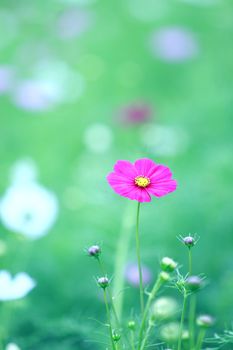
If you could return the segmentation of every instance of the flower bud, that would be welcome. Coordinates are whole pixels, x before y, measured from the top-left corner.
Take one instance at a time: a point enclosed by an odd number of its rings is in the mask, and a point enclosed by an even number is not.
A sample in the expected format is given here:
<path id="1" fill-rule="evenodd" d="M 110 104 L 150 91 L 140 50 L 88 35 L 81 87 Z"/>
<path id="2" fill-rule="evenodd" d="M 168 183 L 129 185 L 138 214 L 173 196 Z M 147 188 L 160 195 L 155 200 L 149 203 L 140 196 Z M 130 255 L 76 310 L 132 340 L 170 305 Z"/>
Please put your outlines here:
<path id="1" fill-rule="evenodd" d="M 170 275 L 166 272 L 162 271 L 161 273 L 160 271 L 159 277 L 161 282 L 166 282 L 170 280 Z"/>
<path id="2" fill-rule="evenodd" d="M 88 248 L 88 255 L 94 257 L 98 258 L 101 252 L 101 248 L 97 245 L 94 245 Z"/>
<path id="3" fill-rule="evenodd" d="M 102 277 L 98 278 L 97 282 L 100 287 L 104 289 L 109 285 L 109 281 L 107 277 Z"/>
<path id="4" fill-rule="evenodd" d="M 185 280 L 185 284 L 188 290 L 192 292 L 194 292 L 198 290 L 202 287 L 202 279 L 198 276 L 190 276 Z"/>
<path id="5" fill-rule="evenodd" d="M 214 324 L 214 320 L 212 316 L 208 315 L 200 315 L 197 319 L 196 321 L 197 325 L 204 328 L 208 328 L 212 326 Z"/>
<path id="6" fill-rule="evenodd" d="M 183 238 L 183 243 L 189 248 L 193 247 L 195 245 L 196 241 L 194 237 L 190 236 L 187 236 Z"/>
<path id="7" fill-rule="evenodd" d="M 121 336 L 121 335 L 114 330 L 113 330 L 112 334 L 112 338 L 114 342 L 118 342 L 120 340 Z"/>
<path id="8" fill-rule="evenodd" d="M 179 308 L 177 303 L 176 300 L 170 297 L 160 297 L 153 303 L 151 311 L 152 316 L 154 320 L 162 320 L 170 318 L 174 316 L 178 310 Z"/>
<path id="9" fill-rule="evenodd" d="M 176 268 L 177 267 L 177 263 L 172 259 L 168 257 L 164 257 L 161 261 L 161 267 L 163 271 L 169 272 L 173 272 Z"/>
<path id="10" fill-rule="evenodd" d="M 127 325 L 130 330 L 134 331 L 136 327 L 136 325 L 135 321 L 131 320 L 130 320 Z"/>

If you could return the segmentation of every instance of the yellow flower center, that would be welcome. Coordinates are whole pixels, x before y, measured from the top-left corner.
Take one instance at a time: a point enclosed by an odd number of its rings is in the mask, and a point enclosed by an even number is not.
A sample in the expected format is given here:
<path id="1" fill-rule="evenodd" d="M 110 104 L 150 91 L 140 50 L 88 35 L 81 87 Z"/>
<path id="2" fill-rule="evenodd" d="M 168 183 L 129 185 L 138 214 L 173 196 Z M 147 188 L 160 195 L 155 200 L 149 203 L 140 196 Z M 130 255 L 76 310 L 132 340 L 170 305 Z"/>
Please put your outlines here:
<path id="1" fill-rule="evenodd" d="M 135 178 L 135 183 L 137 186 L 145 188 L 146 187 L 150 184 L 150 180 L 146 177 L 142 176 L 139 176 Z"/>

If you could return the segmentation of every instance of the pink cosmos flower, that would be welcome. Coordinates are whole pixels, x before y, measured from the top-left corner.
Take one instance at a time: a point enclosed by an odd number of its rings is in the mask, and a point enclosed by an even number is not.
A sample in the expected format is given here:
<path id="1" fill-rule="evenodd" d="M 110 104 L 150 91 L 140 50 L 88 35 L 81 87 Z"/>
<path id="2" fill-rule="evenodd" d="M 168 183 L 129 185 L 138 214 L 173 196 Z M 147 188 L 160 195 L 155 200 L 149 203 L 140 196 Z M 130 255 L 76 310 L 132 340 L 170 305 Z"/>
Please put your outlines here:
<path id="1" fill-rule="evenodd" d="M 167 194 L 176 190 L 177 184 L 176 180 L 172 179 L 172 174 L 169 168 L 163 165 L 157 164 L 153 161 L 147 158 L 143 158 L 138 160 L 133 164 L 128 161 L 124 160 L 119 160 L 114 166 L 114 172 L 112 172 L 107 176 L 107 180 L 110 185 L 116 193 L 124 197 L 141 202 L 151 202 L 151 194 L 157 197 L 161 197 Z"/>

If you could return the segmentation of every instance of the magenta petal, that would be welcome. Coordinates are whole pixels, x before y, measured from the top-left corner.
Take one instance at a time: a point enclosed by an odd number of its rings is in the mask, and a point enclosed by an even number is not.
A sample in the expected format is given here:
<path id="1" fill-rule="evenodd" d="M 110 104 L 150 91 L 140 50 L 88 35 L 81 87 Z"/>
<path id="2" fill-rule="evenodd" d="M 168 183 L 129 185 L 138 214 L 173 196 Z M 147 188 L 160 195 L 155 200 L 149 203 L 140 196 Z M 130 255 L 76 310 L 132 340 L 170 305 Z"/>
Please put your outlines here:
<path id="1" fill-rule="evenodd" d="M 146 189 L 143 188 L 139 188 L 135 187 L 134 198 L 131 198 L 138 201 L 139 202 L 149 202 L 151 201 L 151 197 L 150 196 Z"/>
<path id="2" fill-rule="evenodd" d="M 151 201 L 150 195 L 148 193 L 144 188 L 142 189 L 137 187 L 132 180 L 128 179 L 123 176 L 119 175 L 116 173 L 112 172 L 107 176 L 107 180 L 108 182 L 116 193 L 124 197 L 126 197 L 132 200 L 136 200 L 140 202 L 147 202 Z"/>
<path id="3" fill-rule="evenodd" d="M 128 161 L 124 160 L 118 160 L 114 166 L 114 171 L 119 174 L 125 176 L 125 177 L 134 179 L 137 175 L 137 172 L 133 164 Z"/>
<path id="4" fill-rule="evenodd" d="M 156 166 L 156 162 L 155 164 L 152 160 L 145 158 L 143 158 L 138 160 L 134 163 L 136 170 L 137 168 L 138 175 L 146 176 L 149 177 L 151 173 L 152 169 L 154 169 Z"/>
<path id="5" fill-rule="evenodd" d="M 171 179 L 172 175 L 172 173 L 169 168 L 163 165 L 158 165 L 153 169 L 153 173 L 152 171 L 150 178 L 151 183 L 157 182 L 163 180 L 167 180 Z"/>
<path id="6" fill-rule="evenodd" d="M 129 178 L 124 175 L 121 175 L 117 173 L 113 172 L 107 176 L 107 180 L 110 185 L 121 184 L 134 185 L 134 180 L 133 180 Z"/>
<path id="7" fill-rule="evenodd" d="M 161 197 L 176 190 L 177 186 L 177 184 L 176 180 L 169 180 L 165 181 L 162 181 L 157 183 L 151 184 L 148 188 L 147 186 L 147 191 L 151 194 L 157 197 Z"/>

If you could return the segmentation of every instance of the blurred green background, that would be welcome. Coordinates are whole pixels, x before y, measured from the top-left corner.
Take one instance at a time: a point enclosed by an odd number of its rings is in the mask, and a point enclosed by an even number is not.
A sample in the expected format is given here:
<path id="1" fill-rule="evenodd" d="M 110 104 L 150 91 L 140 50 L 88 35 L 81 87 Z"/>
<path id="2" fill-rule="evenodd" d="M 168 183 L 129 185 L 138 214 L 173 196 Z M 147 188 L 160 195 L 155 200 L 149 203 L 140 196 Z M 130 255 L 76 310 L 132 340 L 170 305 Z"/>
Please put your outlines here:
<path id="1" fill-rule="evenodd" d="M 135 262 L 133 232 L 136 203 L 115 195 L 105 180 L 117 159 L 134 160 L 141 157 L 148 157 L 171 168 L 179 184 L 177 192 L 142 206 L 141 225 L 142 259 L 154 277 L 159 269 L 158 261 L 164 255 L 172 257 L 182 265 L 186 264 L 187 253 L 176 237 L 180 234 L 197 233 L 201 238 L 194 252 L 194 273 L 206 273 L 209 284 L 198 296 L 198 311 L 212 314 L 216 319 L 216 331 L 230 325 L 233 314 L 232 292 L 233 284 L 232 145 L 233 36 L 232 1 L 222 0 L 126 0 L 122 1 L 92 0 L 1 0 L 0 11 L 1 40 L 0 83 L 1 121 L 0 154 L 0 208 L 10 186 L 25 186 L 25 182 L 35 181 L 57 198 L 54 205 L 58 208 L 53 222 L 37 240 L 25 236 L 24 228 L 9 229 L 12 218 L 11 211 L 19 211 L 19 216 L 29 214 L 32 221 L 37 212 L 24 213 L 14 201 L 10 202 L 7 214 L 1 209 L 0 252 L 1 270 L 7 270 L 13 275 L 24 271 L 36 281 L 36 287 L 25 298 L 0 302 L 1 334 L 5 342 L 15 342 L 23 349 L 63 349 L 102 349 L 104 345 L 99 344 L 104 328 L 96 319 L 104 322 L 104 306 L 94 279 L 99 273 L 95 261 L 86 257 L 85 248 L 96 243 L 102 245 L 104 259 L 109 275 L 113 277 L 119 237 L 132 231 L 132 239 L 127 252 L 127 262 Z M 125 289 L 124 317 L 138 311 L 138 290 L 134 287 Z M 1 289 L 5 287 L 0 280 Z"/>

